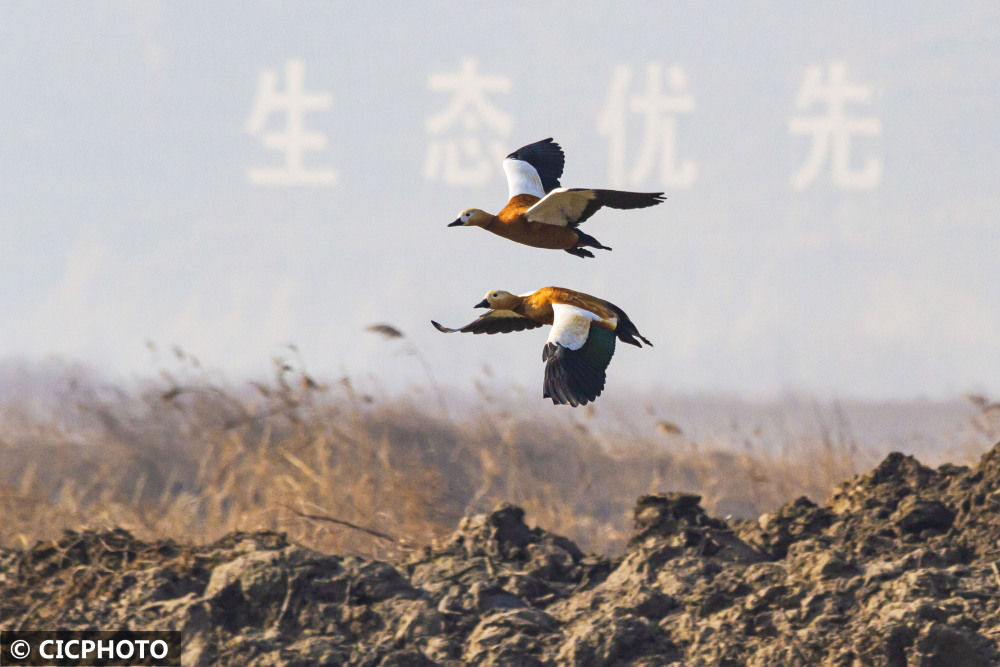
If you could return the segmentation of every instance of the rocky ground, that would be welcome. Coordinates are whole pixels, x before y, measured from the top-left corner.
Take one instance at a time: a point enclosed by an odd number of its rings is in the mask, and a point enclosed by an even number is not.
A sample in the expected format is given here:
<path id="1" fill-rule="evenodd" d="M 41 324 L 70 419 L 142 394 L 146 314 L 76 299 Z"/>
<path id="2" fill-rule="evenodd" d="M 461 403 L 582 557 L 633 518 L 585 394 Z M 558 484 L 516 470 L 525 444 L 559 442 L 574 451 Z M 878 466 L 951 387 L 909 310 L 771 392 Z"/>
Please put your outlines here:
<path id="1" fill-rule="evenodd" d="M 182 629 L 185 665 L 426 665 L 493 664 L 516 665 L 857 665 L 970 667 L 1000 664 L 1000 444 L 973 469 L 947 465 L 934 470 L 905 455 L 891 454 L 875 470 L 845 482 L 824 506 L 802 498 L 760 519 L 729 524 L 704 512 L 697 496 L 674 493 L 640 498 L 635 508 L 635 533 L 625 554 L 613 559 L 584 554 L 568 539 L 525 524 L 522 509 L 511 506 L 463 520 L 446 544 L 425 548 L 400 565 L 320 553 L 289 543 L 278 533 L 233 534 L 208 547 L 136 540 L 126 531 L 67 533 L 60 540 L 21 551 L 0 551 L 0 627 L 32 629 Z"/>

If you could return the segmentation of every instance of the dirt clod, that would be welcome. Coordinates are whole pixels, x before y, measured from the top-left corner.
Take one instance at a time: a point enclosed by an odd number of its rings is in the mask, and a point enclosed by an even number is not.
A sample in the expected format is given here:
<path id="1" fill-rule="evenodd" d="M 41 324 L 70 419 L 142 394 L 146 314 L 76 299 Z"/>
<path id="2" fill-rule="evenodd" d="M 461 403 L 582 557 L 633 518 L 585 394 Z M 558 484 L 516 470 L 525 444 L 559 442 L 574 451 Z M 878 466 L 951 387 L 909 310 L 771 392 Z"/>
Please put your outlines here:
<path id="1" fill-rule="evenodd" d="M 235 533 L 206 546 L 140 541 L 124 530 L 71 532 L 23 551 L 0 551 L 0 627 L 25 629 L 96 628 L 175 629 L 184 632 L 184 665 L 245 664 L 459 665 L 463 664 L 576 665 L 838 665 L 983 667 L 1000 664 L 1000 573 L 994 565 L 1000 553 L 1000 444 L 973 469 L 945 465 L 935 471 L 902 454 L 891 454 L 875 470 L 846 481 L 823 506 L 803 497 L 757 520 L 728 523 L 705 512 L 697 495 L 674 493 L 643 496 L 634 509 L 635 531 L 623 556 L 613 559 L 585 554 L 570 540 L 525 523 L 523 509 L 510 505 L 463 519 L 450 538 L 397 564 L 320 553 L 291 543 L 277 533 Z"/>

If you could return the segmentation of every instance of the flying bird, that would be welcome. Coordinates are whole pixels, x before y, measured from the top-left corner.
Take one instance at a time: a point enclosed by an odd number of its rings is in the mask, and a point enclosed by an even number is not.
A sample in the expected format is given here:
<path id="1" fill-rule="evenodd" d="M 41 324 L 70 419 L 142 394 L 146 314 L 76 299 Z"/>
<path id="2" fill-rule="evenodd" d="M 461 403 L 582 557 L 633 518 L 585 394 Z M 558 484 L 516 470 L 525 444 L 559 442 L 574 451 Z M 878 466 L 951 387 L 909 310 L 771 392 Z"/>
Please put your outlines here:
<path id="1" fill-rule="evenodd" d="M 574 188 L 570 189 L 559 187 L 565 161 L 563 150 L 551 137 L 525 146 L 511 153 L 502 161 L 508 184 L 508 204 L 495 215 L 476 208 L 465 209 L 449 226 L 476 226 L 516 242 L 540 248 L 561 249 L 579 257 L 594 257 L 589 248 L 612 250 L 593 237 L 576 228 L 604 206 L 619 209 L 645 208 L 663 202 L 664 193 L 642 193 L 602 189 Z"/>
<path id="2" fill-rule="evenodd" d="M 492 290 L 474 307 L 490 309 L 472 322 L 458 329 L 447 328 L 433 320 L 431 324 L 444 333 L 461 332 L 495 334 L 533 329 L 547 324 L 553 325 L 542 353 L 545 370 L 543 385 L 543 398 L 550 398 L 555 404 L 584 405 L 598 397 L 605 386 L 606 370 L 614 353 L 616 339 L 642 348 L 642 343 L 651 346 L 651 342 L 639 333 L 635 325 L 621 308 L 605 300 L 573 290 L 557 287 L 544 287 L 530 294 L 516 295 L 500 290 Z"/>

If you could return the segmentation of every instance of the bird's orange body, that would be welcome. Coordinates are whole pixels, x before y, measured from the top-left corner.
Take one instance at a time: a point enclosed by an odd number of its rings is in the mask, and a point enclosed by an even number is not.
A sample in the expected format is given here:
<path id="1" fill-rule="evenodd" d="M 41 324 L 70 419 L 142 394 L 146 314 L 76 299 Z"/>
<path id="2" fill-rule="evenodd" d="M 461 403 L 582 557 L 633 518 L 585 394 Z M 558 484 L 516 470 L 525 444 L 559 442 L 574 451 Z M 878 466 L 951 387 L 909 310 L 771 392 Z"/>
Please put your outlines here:
<path id="1" fill-rule="evenodd" d="M 472 226 L 480 226 L 488 231 L 518 243 L 545 249 L 572 249 L 578 244 L 579 234 L 572 228 L 531 221 L 527 219 L 526 211 L 541 198 L 531 195 L 523 194 L 513 197 L 500 212 L 493 216 L 474 222 Z"/>
<path id="2" fill-rule="evenodd" d="M 541 324 L 553 324 L 553 304 L 562 304 L 574 306 L 590 312 L 602 319 L 595 321 L 597 326 L 611 330 L 615 329 L 617 325 L 617 315 L 604 300 L 584 293 L 564 288 L 551 286 L 539 289 L 529 295 L 520 297 L 521 303 L 513 310 Z"/>

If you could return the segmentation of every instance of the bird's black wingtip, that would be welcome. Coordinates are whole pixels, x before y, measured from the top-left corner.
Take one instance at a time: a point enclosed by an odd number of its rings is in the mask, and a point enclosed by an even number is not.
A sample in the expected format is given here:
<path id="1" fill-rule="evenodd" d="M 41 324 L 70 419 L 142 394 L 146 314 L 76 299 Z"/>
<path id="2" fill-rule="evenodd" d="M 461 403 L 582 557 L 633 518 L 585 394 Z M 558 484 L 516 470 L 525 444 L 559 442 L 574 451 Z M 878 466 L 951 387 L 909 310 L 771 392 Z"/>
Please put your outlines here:
<path id="1" fill-rule="evenodd" d="M 576 407 L 586 405 L 600 396 L 605 386 L 605 374 L 606 362 L 599 362 L 595 365 L 593 361 L 588 359 L 588 351 L 584 348 L 577 350 L 570 350 L 557 344 L 547 343 L 542 355 L 546 365 L 543 383 L 543 398 L 549 398 L 555 404 Z M 612 352 L 614 337 L 609 332 Z"/>

